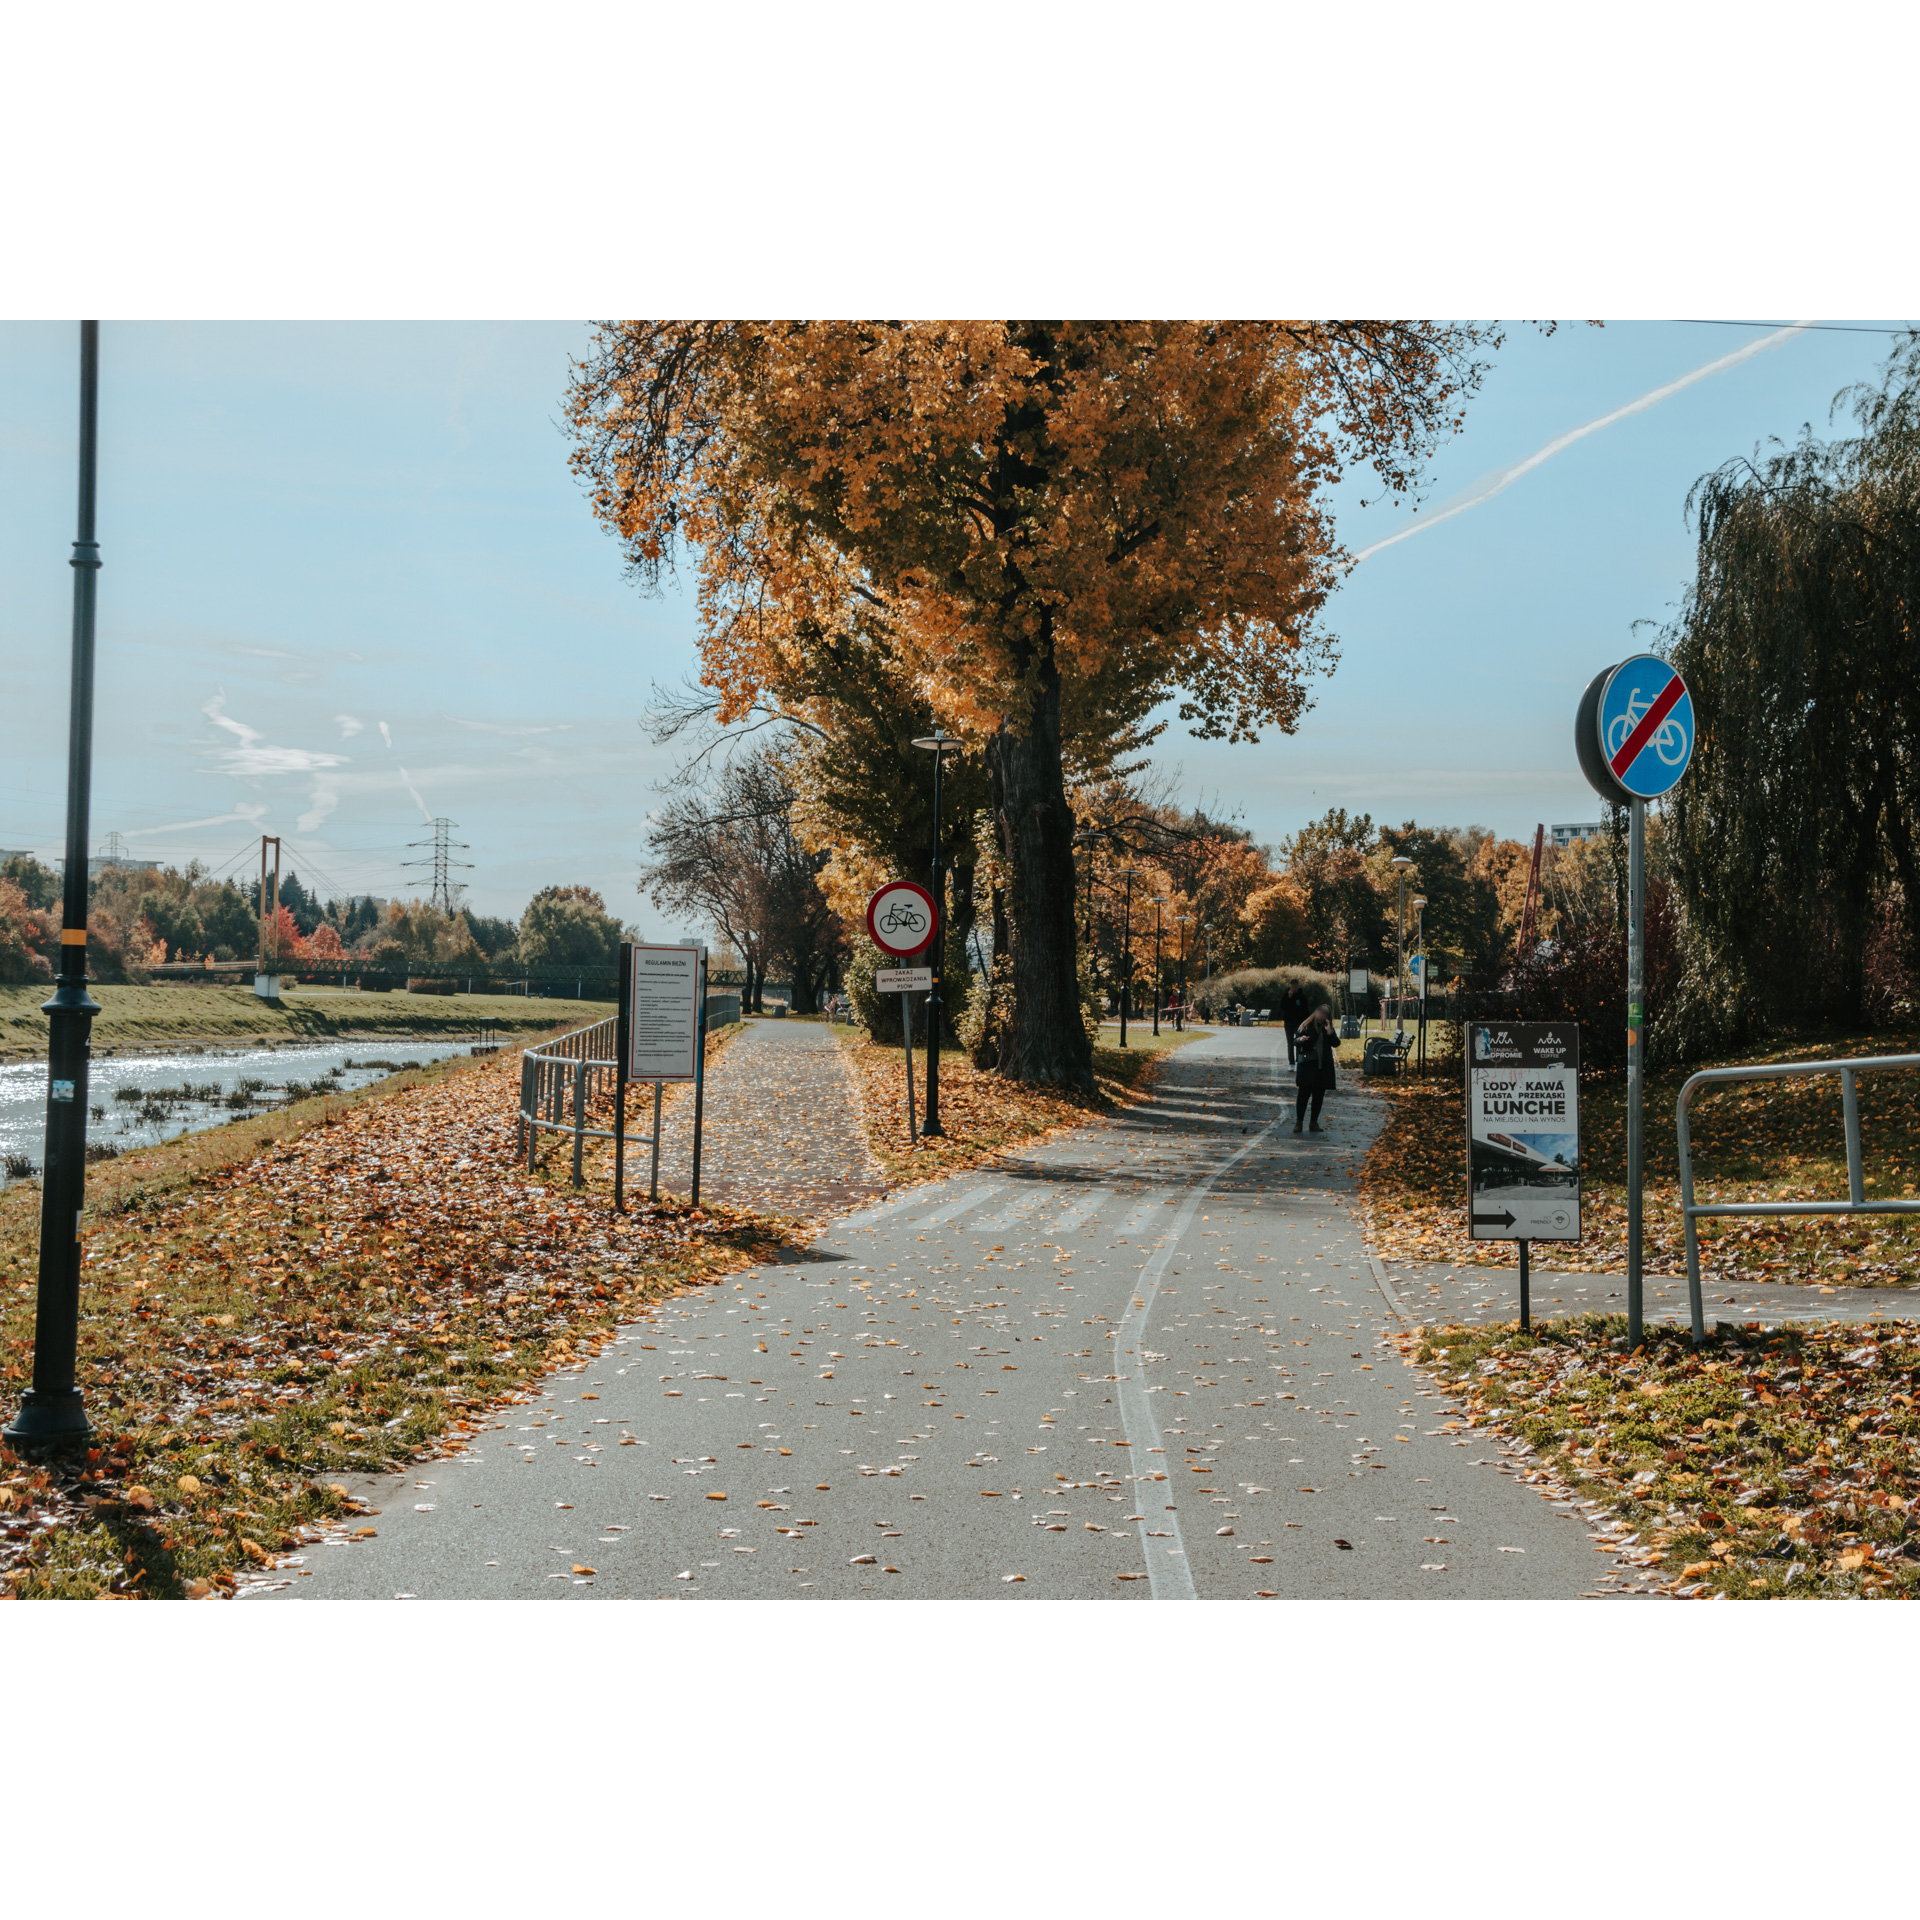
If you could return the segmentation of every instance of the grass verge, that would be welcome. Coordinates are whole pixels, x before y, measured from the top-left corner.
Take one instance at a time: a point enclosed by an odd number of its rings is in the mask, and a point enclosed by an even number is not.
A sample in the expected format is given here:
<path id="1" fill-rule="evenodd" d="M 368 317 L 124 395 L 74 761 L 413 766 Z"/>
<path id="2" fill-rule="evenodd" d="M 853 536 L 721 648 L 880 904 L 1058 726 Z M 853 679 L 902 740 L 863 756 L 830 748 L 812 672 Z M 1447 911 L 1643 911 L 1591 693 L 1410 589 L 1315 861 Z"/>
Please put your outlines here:
<path id="1" fill-rule="evenodd" d="M 353 1519 L 356 1505 L 328 1477 L 386 1471 L 471 1429 L 475 1413 L 592 1350 L 642 1303 L 772 1254 L 779 1236 L 754 1216 L 669 1203 L 614 1217 L 598 1194 L 570 1190 L 565 1157 L 530 1175 L 515 1150 L 518 1058 L 503 1056 L 414 1070 L 355 1095 L 312 1102 L 134 1154 L 101 1170 L 89 1210 L 78 1379 L 99 1434 L 87 1451 L 41 1466 L 0 1447 L 0 1592 L 16 1597 L 204 1597 L 268 1575 L 278 1559 Z M 30 1375 L 37 1212 L 16 1192 L 0 1212 L 0 1392 L 11 1407 Z"/>
<path id="2" fill-rule="evenodd" d="M 1376 1250 L 1385 1260 L 1507 1264 L 1514 1258 L 1508 1243 L 1471 1242 L 1466 1229 L 1464 1085 L 1459 1074 L 1377 1083 L 1393 1110 L 1368 1155 L 1360 1181 Z M 1690 1111 L 1697 1202 L 1846 1198 L 1848 1177 L 1838 1076 L 1813 1080 L 1738 1084 L 1697 1097 Z M 1738 1219 L 1701 1223 L 1703 1267 L 1720 1280 L 1862 1286 L 1911 1284 L 1920 1274 L 1920 1218 L 1818 1216 L 1800 1219 Z M 1616 1271 L 1625 1265 L 1625 1084 L 1619 1074 L 1582 1075 L 1582 1242 L 1551 1249 L 1549 1263 L 1559 1271 Z M 1858 1082 L 1868 1197 L 1914 1199 L 1920 1174 L 1920 1072 L 1863 1075 Z M 1684 1269 L 1674 1105 L 1691 1068 L 1649 1074 L 1646 1095 L 1644 1259 L 1650 1271 L 1674 1272 Z M 1867 1035 L 1814 1034 L 1735 1057 L 1726 1065 L 1920 1051 L 1913 1035 L 1903 1032 Z"/>
<path id="3" fill-rule="evenodd" d="M 242 988 L 110 985 L 96 984 L 90 990 L 102 1008 L 92 1027 L 94 1053 L 207 1044 L 289 1045 L 349 1035 L 431 1036 L 472 1033 L 484 1021 L 513 1038 L 612 1017 L 614 1004 L 498 995 L 439 996 L 312 989 L 292 991 L 275 1007 Z M 0 987 L 0 1060 L 44 1056 L 48 1022 L 40 1009 L 50 989 L 40 986 Z"/>
<path id="4" fill-rule="evenodd" d="M 964 1051 L 942 1051 L 939 1077 L 941 1116 L 946 1138 L 908 1141 L 903 1050 L 874 1043 L 861 1028 L 838 1032 L 859 1093 L 861 1115 L 872 1151 L 892 1184 L 914 1184 L 973 1167 L 1012 1147 L 1027 1144 L 1146 1099 L 1164 1055 L 1202 1035 L 1195 1032 L 1151 1036 L 1127 1049 L 1097 1044 L 1093 1051 L 1096 1090 L 1091 1093 L 1023 1084 L 975 1068 Z M 915 1050 L 916 1102 L 925 1092 L 925 1057 Z"/>
<path id="5" fill-rule="evenodd" d="M 1588 1316 L 1519 1332 L 1517 1327 L 1417 1329 L 1401 1338 L 1401 1349 L 1467 1405 L 1467 1424 L 1505 1431 L 1532 1446 L 1540 1464 L 1535 1478 L 1560 1479 L 1612 1511 L 1618 1550 L 1658 1577 L 1664 1590 L 1685 1598 L 1920 1597 L 1920 1419 L 1914 1409 L 1920 1334 L 1893 1323 L 1723 1328 L 1704 1351 L 1679 1329 L 1650 1329 L 1640 1349 L 1626 1351 L 1624 1318 Z"/>

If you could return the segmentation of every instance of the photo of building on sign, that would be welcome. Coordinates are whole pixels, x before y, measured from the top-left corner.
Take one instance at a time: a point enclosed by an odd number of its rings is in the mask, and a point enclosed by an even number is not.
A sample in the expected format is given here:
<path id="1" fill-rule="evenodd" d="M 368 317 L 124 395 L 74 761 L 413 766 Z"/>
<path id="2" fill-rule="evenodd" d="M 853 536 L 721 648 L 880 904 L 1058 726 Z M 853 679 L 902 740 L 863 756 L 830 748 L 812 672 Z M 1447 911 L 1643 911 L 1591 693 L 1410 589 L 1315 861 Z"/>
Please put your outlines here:
<path id="1" fill-rule="evenodd" d="M 1580 1173 L 1578 1117 L 1578 1028 L 1571 1026 L 1513 1023 L 1472 1027 L 1468 1047 L 1469 1206 L 1471 1238 L 1576 1241 L 1580 1238 Z"/>

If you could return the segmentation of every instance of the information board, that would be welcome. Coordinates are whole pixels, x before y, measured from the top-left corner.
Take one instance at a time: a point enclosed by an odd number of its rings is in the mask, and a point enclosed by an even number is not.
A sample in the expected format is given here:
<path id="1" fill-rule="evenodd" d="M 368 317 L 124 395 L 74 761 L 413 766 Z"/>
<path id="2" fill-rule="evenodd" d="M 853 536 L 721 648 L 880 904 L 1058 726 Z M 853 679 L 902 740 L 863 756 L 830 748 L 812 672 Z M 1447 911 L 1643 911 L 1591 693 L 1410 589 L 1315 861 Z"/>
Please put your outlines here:
<path id="1" fill-rule="evenodd" d="M 1475 1240 L 1578 1241 L 1581 1237 L 1578 1090 L 1579 1028 L 1572 1023 L 1470 1023 L 1466 1033 L 1470 1237 Z"/>
<path id="2" fill-rule="evenodd" d="M 874 980 L 875 990 L 884 993 L 901 993 L 932 990 L 933 977 L 931 968 L 876 969 Z"/>
<path id="3" fill-rule="evenodd" d="M 695 1076 L 700 1013 L 705 989 L 705 948 L 698 944 L 658 945 L 636 943 L 630 947 L 627 1078 L 637 1081 L 691 1081 Z"/>

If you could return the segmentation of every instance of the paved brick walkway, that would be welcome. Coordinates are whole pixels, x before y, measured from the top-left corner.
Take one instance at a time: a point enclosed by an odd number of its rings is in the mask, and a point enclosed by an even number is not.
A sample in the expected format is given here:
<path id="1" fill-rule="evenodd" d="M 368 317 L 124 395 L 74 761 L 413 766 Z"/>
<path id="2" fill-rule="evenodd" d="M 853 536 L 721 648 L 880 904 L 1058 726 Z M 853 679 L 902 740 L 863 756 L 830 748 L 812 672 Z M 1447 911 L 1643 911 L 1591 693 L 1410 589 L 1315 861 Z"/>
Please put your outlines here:
<path id="1" fill-rule="evenodd" d="M 869 1152 L 858 1114 L 857 1092 L 831 1029 L 819 1021 L 756 1019 L 723 1050 L 707 1081 L 703 1139 L 702 1197 L 806 1220 L 824 1220 L 886 1193 L 886 1177 Z M 663 1128 L 662 1185 L 684 1194 L 689 1182 L 693 1108 L 689 1097 L 669 1111 Z M 651 1111 L 647 1095 L 637 1093 L 630 1113 L 629 1170 L 635 1188 L 644 1192 L 649 1170 Z"/>

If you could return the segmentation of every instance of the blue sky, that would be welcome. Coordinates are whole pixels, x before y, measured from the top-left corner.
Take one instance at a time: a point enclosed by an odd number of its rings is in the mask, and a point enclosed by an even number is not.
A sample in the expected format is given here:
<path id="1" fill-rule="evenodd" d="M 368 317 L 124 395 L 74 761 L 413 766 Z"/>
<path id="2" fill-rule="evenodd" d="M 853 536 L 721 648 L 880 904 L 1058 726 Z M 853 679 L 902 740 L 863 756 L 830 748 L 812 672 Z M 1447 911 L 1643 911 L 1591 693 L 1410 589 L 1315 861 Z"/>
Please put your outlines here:
<path id="1" fill-rule="evenodd" d="M 458 821 L 476 908 L 514 914 L 541 884 L 586 881 L 650 933 L 677 932 L 633 892 L 647 814 L 668 763 L 637 725 L 652 681 L 673 682 L 693 667 L 691 601 L 639 597 L 573 484 L 558 423 L 569 355 L 585 348 L 584 325 L 411 323 L 112 323 L 103 329 L 100 530 L 103 544 L 93 839 L 117 830 L 142 854 L 228 863 L 264 831 L 286 835 L 291 863 L 323 891 L 411 891 L 401 865 L 435 813 Z M 1491 499 L 1365 559 L 1328 608 L 1342 656 L 1296 736 L 1228 749 L 1167 731 L 1159 754 L 1186 800 L 1221 805 L 1270 842 L 1336 803 L 1392 822 L 1481 823 L 1508 834 L 1596 812 L 1572 758 L 1573 705 L 1594 671 L 1636 649 L 1633 622 L 1671 618 L 1693 564 L 1683 500 L 1700 473 L 1810 422 L 1824 432 L 1835 390 L 1878 374 L 1888 337 L 1805 332 L 1573 444 Z M 0 846 L 56 850 L 62 838 L 77 348 L 70 324 L 0 324 L 0 657 L 6 661 L 6 756 L 0 766 Z M 1514 326 L 1458 436 L 1434 463 L 1421 520 L 1561 435 L 1760 337 L 1752 328 L 1633 322 L 1539 333 Z M 1347 485 L 1337 525 L 1354 553 L 1409 524 L 1404 505 L 1358 506 L 1364 483 Z"/>

